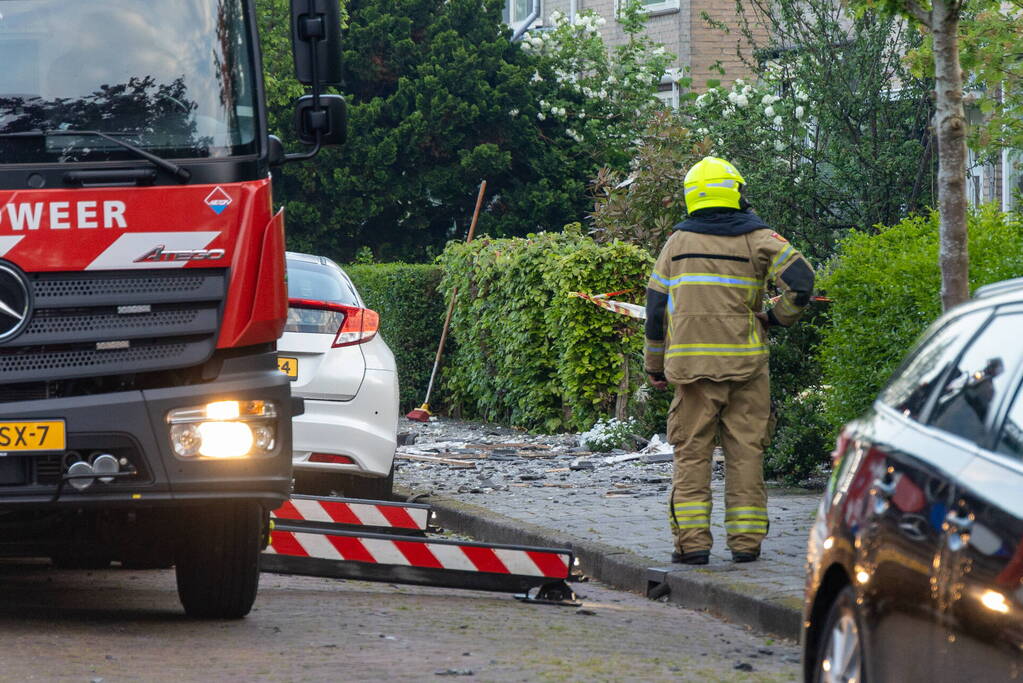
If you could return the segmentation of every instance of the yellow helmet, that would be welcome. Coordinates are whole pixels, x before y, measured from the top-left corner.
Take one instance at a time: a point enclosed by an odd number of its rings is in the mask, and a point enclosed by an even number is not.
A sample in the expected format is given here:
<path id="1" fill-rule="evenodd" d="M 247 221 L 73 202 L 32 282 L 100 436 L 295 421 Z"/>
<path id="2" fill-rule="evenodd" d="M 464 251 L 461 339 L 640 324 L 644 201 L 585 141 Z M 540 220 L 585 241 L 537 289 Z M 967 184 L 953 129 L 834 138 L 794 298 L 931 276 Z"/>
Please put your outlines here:
<path id="1" fill-rule="evenodd" d="M 684 179 L 685 201 L 689 213 L 702 209 L 715 207 L 740 209 L 740 186 L 745 184 L 745 180 L 731 163 L 723 159 L 707 156 L 697 163 L 689 170 Z"/>

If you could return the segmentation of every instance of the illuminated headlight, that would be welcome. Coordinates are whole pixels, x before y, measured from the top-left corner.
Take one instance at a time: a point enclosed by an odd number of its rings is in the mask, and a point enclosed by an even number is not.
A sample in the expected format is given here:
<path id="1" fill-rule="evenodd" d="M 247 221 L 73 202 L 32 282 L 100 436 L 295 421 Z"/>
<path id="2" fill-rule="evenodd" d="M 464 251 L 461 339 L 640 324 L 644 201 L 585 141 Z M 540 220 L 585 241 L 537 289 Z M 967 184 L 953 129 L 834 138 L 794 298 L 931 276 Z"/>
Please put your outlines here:
<path id="1" fill-rule="evenodd" d="M 174 451 L 179 457 L 186 458 L 198 457 L 223 459 L 265 456 L 273 453 L 276 443 L 276 423 L 277 413 L 273 403 L 264 401 L 220 401 L 201 406 L 182 408 L 171 411 L 166 418 L 170 428 L 170 439 Z"/>

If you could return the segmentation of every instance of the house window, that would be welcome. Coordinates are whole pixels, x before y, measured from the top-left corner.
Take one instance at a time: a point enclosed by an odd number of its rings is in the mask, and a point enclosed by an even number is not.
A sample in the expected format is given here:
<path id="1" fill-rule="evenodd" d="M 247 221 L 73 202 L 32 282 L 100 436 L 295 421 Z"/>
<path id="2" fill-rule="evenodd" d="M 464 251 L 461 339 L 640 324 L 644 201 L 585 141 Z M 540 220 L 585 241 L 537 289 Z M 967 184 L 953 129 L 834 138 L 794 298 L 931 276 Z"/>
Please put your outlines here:
<path id="1" fill-rule="evenodd" d="M 1023 153 L 1017 150 L 1004 150 L 1002 154 L 1002 177 L 1003 181 L 1002 194 L 1002 209 L 1008 211 L 1020 208 L 1023 198 Z"/>
<path id="2" fill-rule="evenodd" d="M 679 10 L 680 4 L 679 0 L 640 0 L 642 6 L 647 13 L 652 14 L 675 12 Z M 624 0 L 616 0 L 615 5 L 616 16 L 619 12 L 621 7 L 624 3 Z"/>
<path id="3" fill-rule="evenodd" d="M 967 167 L 967 200 L 970 205 L 976 207 L 985 202 L 985 167 L 973 149 L 968 150 Z"/>
<path id="4" fill-rule="evenodd" d="M 516 27 L 522 24 L 528 18 L 532 11 L 534 4 L 537 0 L 507 0 L 505 7 L 505 21 L 508 26 Z"/>
<path id="5" fill-rule="evenodd" d="M 661 80 L 655 96 L 671 109 L 676 109 L 679 107 L 680 95 L 680 89 L 677 80 L 678 76 L 676 70 L 671 69 Z"/>

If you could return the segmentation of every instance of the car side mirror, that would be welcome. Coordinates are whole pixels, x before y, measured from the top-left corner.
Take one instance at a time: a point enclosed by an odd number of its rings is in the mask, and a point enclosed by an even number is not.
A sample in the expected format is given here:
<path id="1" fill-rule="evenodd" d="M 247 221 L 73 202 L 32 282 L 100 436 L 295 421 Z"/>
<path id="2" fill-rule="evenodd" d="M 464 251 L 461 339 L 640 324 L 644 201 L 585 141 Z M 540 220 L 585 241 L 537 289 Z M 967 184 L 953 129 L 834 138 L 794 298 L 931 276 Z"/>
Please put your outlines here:
<path id="1" fill-rule="evenodd" d="M 318 87 L 331 85 L 338 86 L 342 80 L 340 0 L 291 0 L 292 47 L 297 80 L 303 84 Z"/>
<path id="2" fill-rule="evenodd" d="M 307 95 L 297 99 L 295 107 L 295 125 L 299 139 L 303 144 L 312 145 L 317 143 L 318 132 L 320 146 L 341 145 L 347 140 L 347 107 L 345 99 L 340 95 L 323 94 L 319 96 Z"/>

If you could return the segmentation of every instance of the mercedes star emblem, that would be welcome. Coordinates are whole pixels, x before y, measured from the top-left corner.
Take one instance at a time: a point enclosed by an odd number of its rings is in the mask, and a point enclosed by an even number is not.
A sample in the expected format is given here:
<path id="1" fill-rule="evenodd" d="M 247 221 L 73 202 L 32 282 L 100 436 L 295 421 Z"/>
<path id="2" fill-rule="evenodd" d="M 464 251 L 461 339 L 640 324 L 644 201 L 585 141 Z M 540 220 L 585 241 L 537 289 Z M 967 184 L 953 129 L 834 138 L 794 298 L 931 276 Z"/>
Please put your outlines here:
<path id="1" fill-rule="evenodd" d="M 8 265 L 0 262 L 0 344 L 18 335 L 29 322 L 30 314 L 30 298 L 28 285 L 26 279 L 19 271 Z"/>

